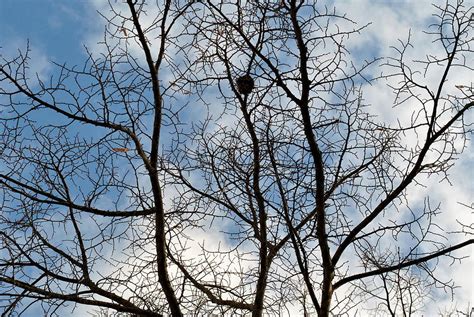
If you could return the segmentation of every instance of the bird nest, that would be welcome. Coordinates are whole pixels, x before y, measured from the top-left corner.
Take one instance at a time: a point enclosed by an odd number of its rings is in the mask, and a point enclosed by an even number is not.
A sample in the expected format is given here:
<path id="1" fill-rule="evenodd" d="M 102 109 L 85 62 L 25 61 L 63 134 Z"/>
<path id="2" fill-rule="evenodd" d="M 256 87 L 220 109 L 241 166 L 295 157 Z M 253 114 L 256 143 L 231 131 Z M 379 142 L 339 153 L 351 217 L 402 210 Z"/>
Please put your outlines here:
<path id="1" fill-rule="evenodd" d="M 254 87 L 254 80 L 249 75 L 245 75 L 238 78 L 237 78 L 236 82 L 237 90 L 240 94 L 246 95 L 250 94 Z"/>

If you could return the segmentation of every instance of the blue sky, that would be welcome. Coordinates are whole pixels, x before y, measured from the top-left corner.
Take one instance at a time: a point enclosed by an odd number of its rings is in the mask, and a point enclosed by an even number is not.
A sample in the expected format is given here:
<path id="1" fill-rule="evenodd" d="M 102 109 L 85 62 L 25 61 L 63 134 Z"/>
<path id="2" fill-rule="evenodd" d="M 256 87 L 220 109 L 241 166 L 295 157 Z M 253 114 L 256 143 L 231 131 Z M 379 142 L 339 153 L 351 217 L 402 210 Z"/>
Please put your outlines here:
<path id="1" fill-rule="evenodd" d="M 106 1 L 78 0 L 0 0 L 0 51 L 8 56 L 16 53 L 17 49 L 24 49 L 28 38 L 32 52 L 32 69 L 44 75 L 52 71 L 48 61 L 65 62 L 69 65 L 81 65 L 84 59 L 84 44 L 93 45 L 100 37 L 104 29 L 104 21 L 96 12 Z M 396 44 L 397 38 L 406 38 L 410 27 L 414 33 L 414 38 L 422 43 L 415 47 L 413 54 L 422 56 L 427 53 L 419 49 L 430 45 L 430 39 L 424 37 L 420 30 L 431 17 L 432 9 L 428 1 L 379 1 L 373 4 L 365 0 L 357 1 L 336 1 L 339 8 L 361 23 L 373 21 L 373 25 L 355 41 L 351 45 L 356 54 L 367 53 L 386 55 L 390 52 L 389 46 Z M 433 189 L 445 206 L 456 208 L 456 201 L 465 201 L 472 189 L 472 182 L 464 176 L 462 169 L 453 169 L 453 177 L 463 185 L 455 191 L 444 183 Z M 387 104 L 380 100 L 386 100 L 390 94 L 383 83 L 367 88 L 367 100 L 375 105 L 374 111 L 382 118 L 389 121 L 397 119 L 396 110 L 383 106 Z M 472 289 L 472 271 L 467 260 L 464 265 L 457 267 L 460 272 L 455 278 L 458 283 L 464 284 L 465 289 L 459 296 L 460 301 L 474 300 Z M 466 153 L 467 158 L 458 162 L 465 170 L 469 163 L 468 159 L 473 157 L 472 150 Z M 415 197 L 419 195 L 422 202 L 423 191 L 418 189 L 410 193 Z M 203 235 L 203 238 L 216 239 L 215 235 Z M 452 275 L 449 266 L 444 266 L 448 275 Z M 33 311 L 30 316 L 36 316 Z M 370 14 L 366 13 L 370 8 Z M 403 113 L 398 116 L 403 117 Z"/>
<path id="2" fill-rule="evenodd" d="M 29 39 L 31 47 L 42 52 L 50 59 L 59 62 L 67 60 L 78 61 L 83 53 L 83 45 L 89 32 L 99 25 L 91 22 L 91 19 L 97 20 L 97 15 L 93 6 L 87 1 L 70 1 L 62 0 L 58 1 L 48 0 L 2 0 L 0 3 L 0 36 L 3 48 L 10 43 L 19 43 L 24 42 Z M 14 49 L 14 47 L 10 47 L 7 49 Z"/>

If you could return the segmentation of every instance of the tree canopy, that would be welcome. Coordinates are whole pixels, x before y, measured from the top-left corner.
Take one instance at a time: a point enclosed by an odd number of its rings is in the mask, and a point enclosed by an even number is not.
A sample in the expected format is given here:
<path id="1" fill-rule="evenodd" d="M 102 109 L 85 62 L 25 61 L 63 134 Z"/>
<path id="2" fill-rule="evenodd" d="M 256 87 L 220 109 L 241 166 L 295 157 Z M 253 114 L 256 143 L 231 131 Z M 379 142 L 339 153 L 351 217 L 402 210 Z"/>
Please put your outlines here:
<path id="1" fill-rule="evenodd" d="M 125 0 L 109 2 L 109 8 L 98 12 L 107 27 L 98 46 L 85 48 L 86 59 L 79 66 L 55 60 L 46 75 L 35 72 L 34 51 L 29 46 L 13 54 L 0 52 L 0 305 L 4 316 L 26 315 L 39 311 L 46 316 L 63 316 L 65 312 L 81 312 L 96 316 L 193 316 L 208 315 L 401 316 L 421 314 L 442 298 L 455 298 L 457 285 L 452 281 L 473 245 L 472 201 L 456 201 L 456 206 L 445 202 L 440 193 L 462 191 L 465 183 L 450 173 L 461 165 L 467 179 L 472 173 L 471 146 L 473 95 L 473 6 L 467 1 L 449 1 L 431 6 L 433 14 L 423 34 L 429 42 L 416 43 L 417 33 L 396 34 L 390 51 L 368 52 L 374 43 L 363 39 L 369 28 L 328 2 L 287 0 L 277 1 L 244 1 Z M 467 316 L 470 302 L 452 309 Z"/>

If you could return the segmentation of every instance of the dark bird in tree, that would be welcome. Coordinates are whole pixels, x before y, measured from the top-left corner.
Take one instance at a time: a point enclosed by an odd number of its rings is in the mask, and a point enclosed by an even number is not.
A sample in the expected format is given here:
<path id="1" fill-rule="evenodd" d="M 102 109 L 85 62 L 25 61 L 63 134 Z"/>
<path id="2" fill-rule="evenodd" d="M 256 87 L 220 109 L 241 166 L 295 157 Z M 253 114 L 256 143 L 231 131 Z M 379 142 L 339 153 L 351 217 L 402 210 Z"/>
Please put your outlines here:
<path id="1" fill-rule="evenodd" d="M 254 87 L 254 81 L 251 77 L 250 75 L 246 75 L 239 77 L 236 81 L 237 89 L 240 94 L 246 95 L 250 94 Z"/>

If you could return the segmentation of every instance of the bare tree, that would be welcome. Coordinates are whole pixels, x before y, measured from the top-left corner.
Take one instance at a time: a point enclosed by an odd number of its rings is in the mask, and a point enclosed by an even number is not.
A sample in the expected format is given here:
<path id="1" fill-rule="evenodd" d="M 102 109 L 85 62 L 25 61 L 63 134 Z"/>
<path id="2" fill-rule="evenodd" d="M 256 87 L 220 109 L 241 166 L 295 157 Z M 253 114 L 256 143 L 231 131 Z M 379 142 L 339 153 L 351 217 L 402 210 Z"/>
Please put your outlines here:
<path id="1" fill-rule="evenodd" d="M 472 244 L 472 224 L 460 223 L 461 243 L 446 240 L 441 220 L 447 213 L 428 196 L 423 206 L 414 205 L 408 191 L 437 174 L 449 181 L 448 172 L 467 145 L 472 128 L 467 115 L 474 105 L 472 83 L 462 83 L 455 95 L 445 88 L 454 71 L 472 69 L 472 7 L 460 1 L 435 8 L 437 21 L 428 32 L 445 51 L 442 57 L 426 51 L 427 59 L 410 62 L 406 56 L 413 43 L 402 40 L 390 59 L 352 60 L 345 42 L 365 30 L 345 15 L 316 3 L 292 0 L 266 3 L 255 1 L 162 1 L 155 3 L 127 0 L 125 4 L 110 3 L 111 12 L 102 14 L 108 24 L 100 55 L 92 52 L 82 68 L 59 64 L 51 79 L 29 78 L 29 49 L 14 58 L 3 58 L 0 67 L 0 101 L 2 105 L 0 175 L 2 210 L 1 218 L 0 303 L 5 316 L 19 314 L 38 304 L 49 315 L 60 315 L 66 305 L 91 305 L 90 311 L 100 316 L 223 315 L 283 315 L 295 307 L 306 316 L 349 315 L 360 309 L 397 316 L 419 313 L 433 288 L 443 288 L 452 292 L 455 286 L 448 278 L 437 276 L 437 264 L 445 257 L 458 260 L 452 252 Z M 364 87 L 378 80 L 388 80 L 395 94 L 393 106 L 404 107 L 412 114 L 411 120 L 393 125 L 379 121 L 364 100 Z M 368 71 L 381 60 L 389 71 L 378 78 L 368 77 Z M 425 78 L 434 71 L 438 76 L 435 84 Z M 205 233 L 209 239 L 201 241 L 196 236 Z"/>

